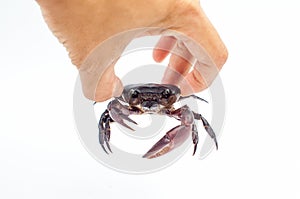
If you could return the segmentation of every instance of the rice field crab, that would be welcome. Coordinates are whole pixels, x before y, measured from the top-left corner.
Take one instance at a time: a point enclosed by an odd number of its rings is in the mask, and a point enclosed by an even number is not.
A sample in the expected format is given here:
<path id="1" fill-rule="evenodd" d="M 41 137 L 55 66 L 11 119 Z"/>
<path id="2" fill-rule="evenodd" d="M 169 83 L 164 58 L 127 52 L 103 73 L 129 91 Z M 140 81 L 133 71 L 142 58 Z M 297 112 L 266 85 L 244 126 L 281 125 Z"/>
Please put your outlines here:
<path id="1" fill-rule="evenodd" d="M 168 131 L 142 158 L 155 158 L 165 154 L 178 147 L 183 143 L 191 136 L 194 145 L 193 156 L 197 150 L 198 138 L 198 133 L 195 120 L 201 120 L 206 131 L 214 141 L 217 149 L 218 149 L 218 145 L 215 133 L 209 123 L 201 114 L 193 112 L 187 105 L 182 106 L 181 108 L 175 109 L 174 104 L 183 99 L 190 97 L 206 102 L 207 101 L 195 95 L 185 96 L 181 96 L 180 90 L 177 86 L 168 84 L 156 84 L 151 83 L 147 84 L 134 84 L 125 86 L 121 95 L 115 98 L 108 104 L 107 108 L 101 116 L 98 124 L 99 132 L 99 142 L 104 151 L 108 154 L 112 152 L 109 142 L 110 140 L 110 125 L 112 122 L 116 122 L 132 130 L 134 130 L 124 122 L 126 121 L 136 124 L 138 124 L 129 117 L 132 114 L 155 114 L 166 115 L 178 120 L 182 123 Z"/>

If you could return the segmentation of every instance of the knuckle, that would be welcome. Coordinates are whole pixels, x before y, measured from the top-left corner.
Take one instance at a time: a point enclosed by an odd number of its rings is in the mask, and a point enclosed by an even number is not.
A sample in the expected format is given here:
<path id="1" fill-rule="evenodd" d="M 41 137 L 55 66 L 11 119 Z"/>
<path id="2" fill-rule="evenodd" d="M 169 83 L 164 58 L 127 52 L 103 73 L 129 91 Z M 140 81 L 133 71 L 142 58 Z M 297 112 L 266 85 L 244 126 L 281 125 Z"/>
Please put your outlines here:
<path id="1" fill-rule="evenodd" d="M 224 45 L 219 51 L 217 55 L 216 62 L 217 65 L 219 69 L 221 69 L 223 65 L 224 65 L 228 58 L 228 51 L 226 47 Z"/>
<path id="2" fill-rule="evenodd" d="M 202 76 L 200 72 L 198 70 L 194 70 L 192 73 L 192 78 L 193 80 L 192 85 L 196 93 L 197 92 L 201 92 L 199 91 L 203 90 L 209 86 L 207 82 L 206 83 Z"/>

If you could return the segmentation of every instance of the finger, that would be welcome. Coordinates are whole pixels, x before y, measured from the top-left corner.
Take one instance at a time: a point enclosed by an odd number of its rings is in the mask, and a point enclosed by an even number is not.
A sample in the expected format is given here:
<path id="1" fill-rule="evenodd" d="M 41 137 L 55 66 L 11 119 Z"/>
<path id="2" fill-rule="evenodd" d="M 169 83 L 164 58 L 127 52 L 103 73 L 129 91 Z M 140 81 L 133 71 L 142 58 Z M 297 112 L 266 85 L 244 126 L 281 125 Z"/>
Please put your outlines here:
<path id="1" fill-rule="evenodd" d="M 228 57 L 228 53 L 225 45 L 221 39 L 218 33 L 204 12 L 200 6 L 198 15 L 195 19 L 190 21 L 191 27 L 186 35 L 193 39 L 184 40 L 184 44 L 198 61 L 219 69 L 224 65 Z M 207 63 L 211 62 L 211 64 Z M 182 32 L 185 33 L 185 31 Z"/>
<path id="2" fill-rule="evenodd" d="M 184 77 L 188 72 L 192 65 L 190 62 L 180 56 L 173 54 L 170 59 L 170 62 L 164 74 L 162 81 L 162 83 L 169 84 L 173 84 L 177 85 Z"/>
<path id="3" fill-rule="evenodd" d="M 183 81 L 182 80 L 179 85 L 180 87 L 181 93 L 184 97 L 185 96 L 202 91 L 203 90 L 206 88 L 207 88 L 206 83 L 199 72 L 199 71 L 194 70 L 188 74 Z"/>
<path id="4" fill-rule="evenodd" d="M 163 83 L 175 84 L 179 84 L 179 83 L 188 73 L 193 64 L 194 60 L 193 56 L 191 54 L 184 44 L 180 42 L 177 42 L 177 44 L 176 48 L 172 51 L 172 55 L 170 59 L 168 67 L 165 72 L 164 76 L 162 80 Z"/>
<path id="5" fill-rule="evenodd" d="M 187 75 L 183 81 L 181 81 L 179 85 L 182 93 L 182 95 L 188 95 L 199 92 L 207 88 L 208 88 L 215 78 L 218 73 L 218 69 L 215 67 L 211 67 L 203 64 L 199 62 L 196 62 L 194 67 L 192 71 Z"/>
<path id="6" fill-rule="evenodd" d="M 120 96 L 121 93 L 123 89 L 123 86 L 121 80 L 115 75 L 114 68 L 114 64 L 113 64 L 109 66 L 102 75 L 99 81 L 95 91 L 95 101 L 97 102 L 101 102 L 109 99 L 113 97 L 114 96 Z"/>
<path id="7" fill-rule="evenodd" d="M 168 55 L 175 45 L 176 43 L 176 38 L 175 38 L 172 36 L 162 36 L 156 45 L 153 52 L 153 58 L 156 62 L 160 62 L 164 60 Z"/>
<path id="8" fill-rule="evenodd" d="M 179 26 L 178 31 L 184 34 L 182 35 L 176 35 L 177 40 L 183 42 L 185 46 L 192 55 L 197 61 L 198 65 L 194 67 L 193 71 L 187 74 L 183 81 L 181 81 L 179 85 L 181 89 L 183 95 L 187 95 L 204 90 L 206 88 L 211 84 L 214 78 L 222 67 L 226 61 L 228 54 L 227 50 L 225 46 L 217 32 L 205 14 L 201 7 L 196 6 L 197 8 L 194 13 L 193 17 L 186 15 L 181 18 L 181 24 L 189 24 L 189 27 Z"/>

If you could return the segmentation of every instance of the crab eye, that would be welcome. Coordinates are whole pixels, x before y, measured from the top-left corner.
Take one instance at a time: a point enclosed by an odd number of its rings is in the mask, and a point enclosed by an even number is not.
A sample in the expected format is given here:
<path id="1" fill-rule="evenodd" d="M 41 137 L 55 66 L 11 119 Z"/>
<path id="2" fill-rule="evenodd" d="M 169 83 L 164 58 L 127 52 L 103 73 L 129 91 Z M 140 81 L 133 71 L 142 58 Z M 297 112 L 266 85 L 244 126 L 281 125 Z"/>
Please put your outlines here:
<path id="1" fill-rule="evenodd" d="M 137 90 L 135 90 L 131 92 L 131 98 L 137 98 L 139 93 Z"/>
<path id="2" fill-rule="evenodd" d="M 165 98 L 170 98 L 168 97 L 172 94 L 171 93 L 170 89 L 165 89 L 162 93 L 162 97 Z"/>

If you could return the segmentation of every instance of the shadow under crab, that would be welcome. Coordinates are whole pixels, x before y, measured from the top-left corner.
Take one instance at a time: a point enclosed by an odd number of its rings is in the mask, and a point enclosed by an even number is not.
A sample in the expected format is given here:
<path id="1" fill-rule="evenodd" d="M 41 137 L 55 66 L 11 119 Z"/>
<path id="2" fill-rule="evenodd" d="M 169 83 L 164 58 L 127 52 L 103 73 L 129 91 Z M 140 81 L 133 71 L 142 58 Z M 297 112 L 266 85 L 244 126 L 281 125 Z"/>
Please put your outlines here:
<path id="1" fill-rule="evenodd" d="M 191 136 L 193 141 L 194 147 L 193 156 L 197 150 L 198 138 L 198 133 L 195 120 L 201 120 L 206 131 L 214 141 L 217 149 L 218 149 L 218 145 L 215 133 L 206 119 L 201 114 L 193 112 L 187 105 L 185 105 L 177 109 L 174 108 L 174 103 L 186 98 L 192 97 L 205 102 L 207 101 L 195 95 L 185 96 L 186 97 L 180 96 L 180 90 L 177 86 L 168 84 L 155 84 L 152 83 L 148 84 L 134 84 L 125 86 L 121 96 L 115 98 L 108 104 L 107 108 L 101 116 L 98 124 L 99 132 L 99 141 L 101 146 L 106 153 L 112 152 L 109 144 L 110 138 L 110 123 L 116 122 L 132 130 L 134 130 L 124 122 L 126 121 L 136 124 L 136 122 L 129 118 L 129 115 L 152 114 L 166 115 L 174 118 L 180 121 L 182 123 L 168 131 L 143 157 L 146 158 L 155 158 L 165 154 L 178 147 L 182 144 Z"/>

